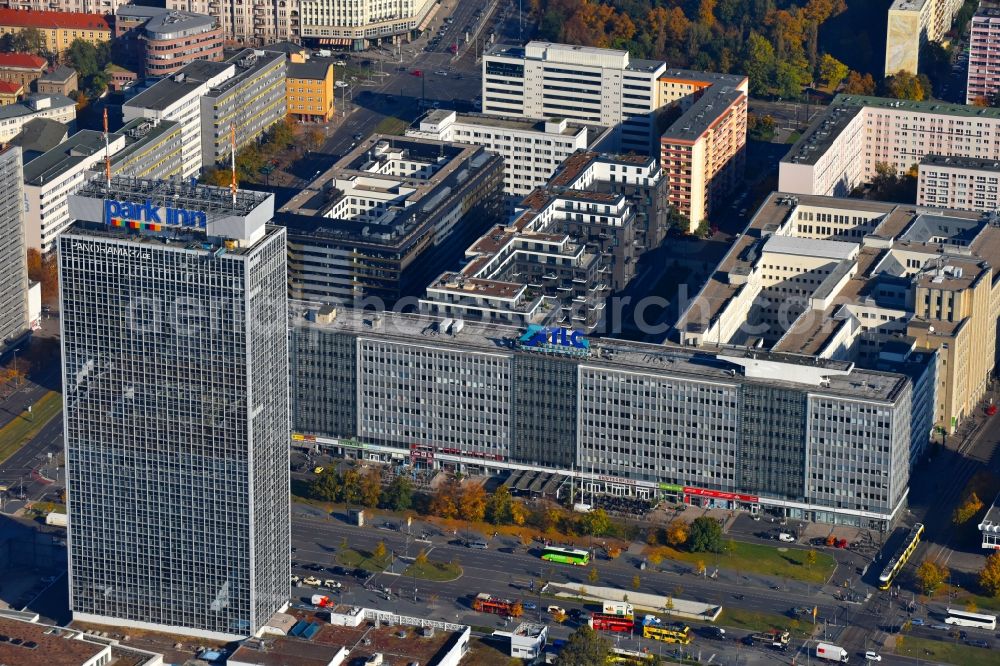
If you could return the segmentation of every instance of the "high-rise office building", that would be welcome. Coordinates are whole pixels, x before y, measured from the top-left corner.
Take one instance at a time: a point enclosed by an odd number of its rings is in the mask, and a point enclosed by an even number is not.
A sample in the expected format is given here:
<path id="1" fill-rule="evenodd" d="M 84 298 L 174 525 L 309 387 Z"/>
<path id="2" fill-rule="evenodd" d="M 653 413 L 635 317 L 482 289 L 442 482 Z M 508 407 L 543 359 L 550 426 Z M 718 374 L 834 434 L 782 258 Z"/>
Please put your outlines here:
<path id="1" fill-rule="evenodd" d="M 23 213 L 23 202 L 21 152 L 20 147 L 11 147 L 0 153 L 0 354 L 4 353 L 11 347 L 19 343 L 28 332 L 28 282 Z"/>
<path id="2" fill-rule="evenodd" d="M 183 182 L 114 177 L 110 184 L 100 177 L 85 184 L 69 201 L 75 225 L 59 238 L 70 563 L 70 604 L 76 620 L 166 631 L 223 640 L 251 635 L 288 603 L 290 567 L 288 432 L 288 375 L 285 230 L 271 224 L 274 198 L 269 194 L 239 191 L 233 200 L 228 190 Z"/>

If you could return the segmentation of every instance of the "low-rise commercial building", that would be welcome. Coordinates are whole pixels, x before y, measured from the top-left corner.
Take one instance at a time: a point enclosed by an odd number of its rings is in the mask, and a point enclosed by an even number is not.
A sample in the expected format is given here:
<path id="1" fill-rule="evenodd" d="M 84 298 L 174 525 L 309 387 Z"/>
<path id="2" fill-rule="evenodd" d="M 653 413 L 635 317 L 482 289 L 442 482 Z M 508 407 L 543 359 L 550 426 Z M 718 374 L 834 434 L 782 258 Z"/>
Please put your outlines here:
<path id="1" fill-rule="evenodd" d="M 676 104 L 681 105 L 682 113 L 660 137 L 660 162 L 669 182 L 668 195 L 670 204 L 689 220 L 689 231 L 694 231 L 744 179 L 748 93 L 748 79 L 744 76 L 669 69 L 659 79 L 661 107 Z"/>
<path id="2" fill-rule="evenodd" d="M 192 12 L 213 17 L 221 27 L 223 36 L 227 42 L 245 45 L 260 46 L 278 40 L 299 39 L 300 0 L 258 0 L 254 2 L 234 2 L 228 3 L 217 0 L 165 0 L 166 9 Z"/>
<path id="3" fill-rule="evenodd" d="M 800 194 L 845 196 L 856 187 L 873 179 L 877 163 L 891 165 L 899 173 L 906 173 L 928 155 L 996 160 L 1000 160 L 1000 109 L 969 106 L 935 101 L 918 102 L 885 98 L 840 94 L 827 109 L 808 129 L 779 163 L 779 191 Z"/>
<path id="4" fill-rule="evenodd" d="M 287 63 L 286 92 L 286 100 L 287 114 L 297 120 L 308 122 L 327 122 L 334 116 L 335 109 L 334 66 L 331 60 L 315 58 L 296 63 L 298 58 L 294 57 Z"/>
<path id="5" fill-rule="evenodd" d="M 76 103 L 69 98 L 59 95 L 34 94 L 28 96 L 20 102 L 10 104 L 0 107 L 0 144 L 9 141 L 20 132 L 26 123 L 38 118 L 49 119 L 65 124 L 71 129 L 75 128 L 76 112 Z"/>
<path id="6" fill-rule="evenodd" d="M 590 332 L 601 323 L 609 296 L 625 288 L 635 276 L 640 256 L 660 244 L 666 232 L 665 182 L 655 157 L 609 156 L 583 152 L 572 155 L 546 187 L 537 189 L 516 207 L 510 222 L 492 227 L 465 252 L 467 261 L 460 270 L 443 272 L 428 288 L 420 303 L 421 312 L 460 320 L 491 322 L 517 326 L 560 326 Z"/>
<path id="7" fill-rule="evenodd" d="M 861 369 L 849 362 L 733 349 L 698 350 L 609 339 L 589 339 L 566 329 L 517 328 L 420 316 L 350 310 L 322 313 L 305 305 L 293 318 L 291 335 L 293 436 L 306 437 L 335 454 L 390 460 L 406 458 L 419 467 L 455 469 L 471 473 L 509 469 L 552 471 L 577 478 L 582 489 L 652 498 L 668 495 L 698 506 L 765 512 L 802 519 L 884 529 L 902 513 L 907 495 L 913 386 L 905 375 Z"/>
<path id="8" fill-rule="evenodd" d="M 405 296 L 418 296 L 444 267 L 457 267 L 467 246 L 490 226 L 502 220 L 502 159 L 480 147 L 414 138 L 375 135 L 363 141 L 327 171 L 306 186 L 276 214 L 276 222 L 287 226 L 288 240 L 289 293 L 292 298 L 328 303 L 352 303 L 368 299 L 374 303 L 393 304 Z"/>
<path id="9" fill-rule="evenodd" d="M 495 44 L 483 54 L 482 110 L 484 114 L 528 118 L 559 118 L 613 128 L 614 149 L 623 152 L 634 151 L 641 154 L 656 154 L 656 115 L 660 97 L 658 80 L 667 68 L 662 61 L 633 59 L 627 51 L 533 41 L 525 45 Z"/>
<path id="10" fill-rule="evenodd" d="M 568 157 L 579 150 L 601 151 L 609 147 L 610 128 L 569 121 L 564 118 L 547 120 L 477 114 L 464 114 L 444 109 L 428 111 L 413 127 L 406 130 L 406 135 L 450 142 L 459 142 L 481 146 L 504 159 L 504 193 L 510 197 L 520 199 L 528 195 L 536 188 L 545 184 Z"/>
<path id="11" fill-rule="evenodd" d="M 846 360 L 870 367 L 937 356 L 933 409 L 923 427 L 914 430 L 923 440 L 914 442 L 915 455 L 921 451 L 934 427 L 953 433 L 961 422 L 974 413 L 984 396 L 995 366 L 996 321 L 1000 312 L 1000 278 L 993 269 L 1000 261 L 1000 230 L 990 214 L 878 202 L 776 193 L 769 197 L 675 326 L 678 341 L 688 346 L 732 345 Z"/>
<path id="12" fill-rule="evenodd" d="M 997 189 L 1000 184 L 1000 162 L 994 160 L 928 155 L 921 160 L 918 173 L 917 205 L 973 211 L 995 211 L 1000 209 L 1000 194 Z"/>
<path id="13" fill-rule="evenodd" d="M 75 39 L 81 39 L 95 45 L 112 40 L 113 33 L 111 17 L 103 14 L 95 13 L 84 13 L 73 11 L 40 11 L 0 8 L 0 36 L 7 34 L 16 34 L 26 29 L 32 28 L 38 30 L 42 37 L 45 50 L 51 53 L 61 53 L 67 49 Z"/>
<path id="14" fill-rule="evenodd" d="M 24 185 L 27 246 L 47 254 L 54 249 L 57 236 L 72 224 L 67 198 L 78 189 L 92 172 L 104 170 L 105 144 L 103 133 L 83 129 L 55 148 L 27 163 L 24 168 Z M 141 119 L 129 121 L 118 131 L 108 135 L 108 146 L 112 174 L 161 179 L 180 176 L 182 169 L 182 127 L 176 122 Z"/>
<path id="15" fill-rule="evenodd" d="M 78 83 L 76 71 L 71 67 L 64 65 L 60 65 L 51 72 L 42 75 L 36 82 L 36 89 L 38 93 L 45 94 L 56 94 L 68 97 L 73 91 L 77 90 Z"/>
<path id="16" fill-rule="evenodd" d="M 18 83 L 26 89 L 30 89 L 33 83 L 44 75 L 48 63 L 44 58 L 28 53 L 0 53 L 0 80 Z"/>
<path id="17" fill-rule="evenodd" d="M 19 146 L 22 150 L 22 162 L 26 163 L 57 146 L 68 138 L 67 126 L 54 120 L 41 118 L 30 121 L 24 124 L 20 133 L 10 140 L 10 144 Z"/>
<path id="18" fill-rule="evenodd" d="M 963 0 L 894 0 L 888 10 L 884 75 L 890 76 L 902 71 L 913 75 L 917 75 L 920 50 L 925 43 L 942 41 L 950 29 L 955 15 L 963 4 Z"/>

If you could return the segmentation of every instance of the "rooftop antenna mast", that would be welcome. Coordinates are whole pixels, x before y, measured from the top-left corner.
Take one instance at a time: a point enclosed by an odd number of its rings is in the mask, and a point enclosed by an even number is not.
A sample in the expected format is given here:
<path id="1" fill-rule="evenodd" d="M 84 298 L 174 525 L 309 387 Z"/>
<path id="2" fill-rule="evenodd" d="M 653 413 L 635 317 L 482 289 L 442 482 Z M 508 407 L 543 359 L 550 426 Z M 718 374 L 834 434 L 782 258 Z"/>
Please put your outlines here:
<path id="1" fill-rule="evenodd" d="M 237 194 L 237 180 L 235 160 L 236 143 L 235 136 L 235 124 L 231 124 L 231 184 L 230 186 L 232 198 L 232 204 L 234 209 L 236 208 Z"/>
<path id="2" fill-rule="evenodd" d="M 103 111 L 103 135 L 105 146 L 105 156 L 104 160 L 105 164 L 105 175 L 109 191 L 111 186 L 111 176 L 110 155 L 108 129 L 108 117 L 107 108 L 105 107 Z"/>

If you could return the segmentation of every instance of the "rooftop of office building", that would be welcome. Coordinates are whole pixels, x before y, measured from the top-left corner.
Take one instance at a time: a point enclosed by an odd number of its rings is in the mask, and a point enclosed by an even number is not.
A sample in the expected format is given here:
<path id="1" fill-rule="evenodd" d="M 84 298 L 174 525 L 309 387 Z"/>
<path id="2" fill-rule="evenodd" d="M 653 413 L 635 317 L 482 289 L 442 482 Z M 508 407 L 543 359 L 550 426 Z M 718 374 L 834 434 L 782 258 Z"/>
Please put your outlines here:
<path id="1" fill-rule="evenodd" d="M 981 171 L 993 171 L 1000 172 L 1000 161 L 988 159 L 983 159 L 971 157 L 960 157 L 929 154 L 920 159 L 920 166 L 941 167 L 947 167 L 959 169 L 967 169 Z"/>
<path id="2" fill-rule="evenodd" d="M 790 253 L 826 261 L 834 267 L 809 296 L 821 308 L 795 321 L 772 349 L 817 354 L 845 319 L 840 309 L 844 304 L 882 305 L 879 287 L 887 284 L 924 286 L 960 290 L 969 286 L 1000 260 L 1000 220 L 977 212 L 946 210 L 912 205 L 808 195 L 770 194 L 702 288 L 675 328 L 682 333 L 703 333 L 723 315 L 746 318 L 746 312 L 726 310 L 737 303 L 736 298 L 768 252 Z M 792 223 L 800 207 L 845 216 L 855 213 L 872 221 L 862 237 L 855 242 L 796 237 Z M 906 265 L 907 260 L 922 260 L 921 266 Z"/>
<path id="3" fill-rule="evenodd" d="M 261 638 L 247 640 L 229 657 L 230 661 L 265 666 L 327 666 L 332 663 L 369 663 L 365 660 L 377 653 L 382 654 L 386 664 L 434 664 L 452 647 L 459 636 L 459 632 L 438 627 L 421 627 L 403 623 L 388 625 L 378 622 L 371 624 L 365 621 L 356 626 L 342 626 L 330 623 L 328 613 L 312 612 L 293 608 L 281 615 L 290 616 L 292 626 L 286 636 L 266 635 Z M 328 610 L 351 617 L 366 610 L 356 607 L 341 605 Z M 336 660 L 337 655 L 344 655 L 346 659 Z"/>
<path id="4" fill-rule="evenodd" d="M 907 111 L 917 114 L 938 114 L 966 118 L 983 118 L 1000 119 L 1000 108 L 991 108 L 956 104 L 934 100 L 917 101 L 869 96 L 838 94 L 827 108 L 802 135 L 781 160 L 781 162 L 798 164 L 815 164 L 826 152 L 852 120 L 865 109 L 882 109 L 900 111 Z"/>
<path id="5" fill-rule="evenodd" d="M 727 346 L 694 349 L 675 345 L 642 343 L 609 338 L 591 338 L 587 350 L 575 349 L 574 358 L 588 366 L 705 380 L 728 384 L 757 383 L 803 388 L 830 395 L 888 401 L 894 400 L 908 381 L 901 375 L 857 368 L 853 363 L 794 354 L 780 354 Z M 453 320 L 441 317 L 384 311 L 376 313 L 341 307 L 320 317 L 316 304 L 293 302 L 289 304 L 293 322 L 296 327 L 336 331 L 370 338 L 375 337 L 415 344 L 441 346 L 458 351 L 515 354 L 543 354 L 559 356 L 558 352 L 532 348 L 518 344 L 526 329 L 499 324 L 464 321 L 461 327 L 452 326 Z"/>
<path id="6" fill-rule="evenodd" d="M 527 132 L 547 132 L 548 127 L 562 125 L 558 133 L 567 136 L 576 136 L 582 132 L 589 131 L 592 137 L 600 136 L 607 131 L 606 127 L 578 122 L 559 118 L 543 119 L 537 119 L 490 115 L 474 113 L 459 113 L 455 111 L 444 109 L 432 109 L 417 120 L 417 124 L 424 122 L 438 125 L 453 117 L 453 122 Z M 587 143 L 591 143 L 593 139 L 589 138 Z"/>
<path id="7" fill-rule="evenodd" d="M 287 77 L 294 79 L 319 80 L 325 79 L 330 68 L 333 64 L 333 59 L 322 59 L 314 57 L 303 63 L 288 62 L 287 67 Z M 281 51 L 273 51 L 276 53 Z"/>
<path id="8" fill-rule="evenodd" d="M 22 101 L 0 107 L 0 120 L 12 118 L 39 113 L 48 109 L 70 107 L 75 107 L 76 103 L 67 97 L 56 94 L 32 94 L 25 97 Z"/>
<path id="9" fill-rule="evenodd" d="M 277 52 L 262 51 L 248 48 L 240 51 L 227 58 L 223 64 L 236 67 L 233 75 L 222 82 L 214 85 L 205 93 L 205 97 L 220 97 L 230 92 L 241 84 L 248 78 L 269 67 L 277 61 L 284 62 L 284 55 Z M 183 73 L 189 65 L 179 71 Z"/>
<path id="10" fill-rule="evenodd" d="M 199 60 L 186 65 L 177 73 L 169 77 L 162 79 L 125 102 L 125 106 L 163 111 L 194 92 L 210 80 L 221 75 L 234 66 L 228 62 L 218 62 Z"/>
<path id="11" fill-rule="evenodd" d="M 649 156 L 632 154 L 614 155 L 605 154 L 592 151 L 579 151 L 565 159 L 548 183 L 548 187 L 569 187 L 595 163 L 599 161 L 611 164 L 649 169 L 652 176 L 656 176 L 659 172 L 658 159 Z"/>
<path id="12" fill-rule="evenodd" d="M 665 67 L 664 61 L 631 58 L 629 52 L 625 50 L 556 43 L 537 40 L 528 42 L 525 46 L 497 43 L 488 48 L 484 55 L 489 56 L 500 56 L 521 59 L 569 63 L 579 66 L 615 68 L 638 72 L 654 73 Z"/>
<path id="13" fill-rule="evenodd" d="M 203 32 L 218 26 L 215 17 L 181 10 L 166 10 L 150 18 L 143 28 L 149 37 L 156 39 L 166 39 L 183 36 L 195 32 Z"/>
<path id="14" fill-rule="evenodd" d="M 104 133 L 91 130 L 80 130 L 47 152 L 28 162 L 24 167 L 24 182 L 29 185 L 40 186 L 52 181 L 74 168 L 83 161 L 105 151 Z M 169 121 L 154 122 L 144 119 L 134 119 L 115 132 L 109 133 L 108 142 L 113 145 L 124 138 L 124 145 L 111 154 L 110 159 L 113 166 L 126 159 L 144 145 L 173 130 L 177 123 Z"/>
<path id="15" fill-rule="evenodd" d="M 893 0 L 890 10 L 893 11 L 920 11 L 924 7 L 928 0 Z"/>
<path id="16" fill-rule="evenodd" d="M 747 82 L 747 77 L 744 75 L 714 72 L 709 72 L 679 68 L 668 68 L 657 78 L 661 81 L 668 81 L 673 80 L 710 86 L 720 85 L 724 87 L 736 88 Z"/>
<path id="17" fill-rule="evenodd" d="M 501 159 L 479 146 L 411 137 L 373 135 L 361 142 L 329 169 L 315 178 L 278 211 L 277 222 L 287 226 L 290 238 L 307 238 L 314 241 L 345 241 L 361 245 L 404 248 L 413 243 L 424 227 L 435 219 L 445 201 L 472 176 L 488 164 L 499 164 Z M 371 204 L 358 204 L 366 207 L 366 215 L 355 218 L 331 217 L 345 197 L 364 197 L 365 191 L 387 202 L 375 219 L 367 214 L 372 211 Z M 396 163 L 410 165 L 410 173 L 401 175 L 385 172 Z M 425 168 L 429 173 L 420 175 Z"/>

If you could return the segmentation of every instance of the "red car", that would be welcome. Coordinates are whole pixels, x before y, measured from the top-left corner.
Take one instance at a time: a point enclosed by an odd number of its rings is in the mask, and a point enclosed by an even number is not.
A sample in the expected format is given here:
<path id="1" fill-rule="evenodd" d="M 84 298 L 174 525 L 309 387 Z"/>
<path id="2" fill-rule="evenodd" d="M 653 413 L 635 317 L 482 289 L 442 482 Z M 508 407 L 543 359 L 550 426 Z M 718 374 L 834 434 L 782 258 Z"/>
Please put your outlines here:
<path id="1" fill-rule="evenodd" d="M 414 76 L 418 77 L 422 77 L 424 75 L 423 74 L 422 70 L 414 70 L 410 73 Z"/>

